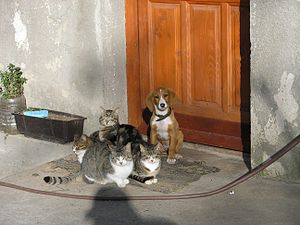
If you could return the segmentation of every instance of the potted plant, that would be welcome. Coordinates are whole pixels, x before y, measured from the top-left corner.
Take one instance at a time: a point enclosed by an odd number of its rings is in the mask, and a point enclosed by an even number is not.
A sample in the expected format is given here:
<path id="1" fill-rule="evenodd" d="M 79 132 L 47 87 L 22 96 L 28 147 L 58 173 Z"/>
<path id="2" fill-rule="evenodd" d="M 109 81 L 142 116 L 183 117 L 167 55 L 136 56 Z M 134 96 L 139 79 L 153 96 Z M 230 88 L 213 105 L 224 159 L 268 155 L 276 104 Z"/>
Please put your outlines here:
<path id="1" fill-rule="evenodd" d="M 7 70 L 3 71 L 0 70 L 0 130 L 11 134 L 18 133 L 16 126 L 15 116 L 11 113 L 20 112 L 26 109 L 26 99 L 23 93 L 24 89 L 24 85 L 27 80 L 23 75 L 23 73 L 20 67 L 16 67 L 15 65 L 10 63 L 7 67 Z"/>

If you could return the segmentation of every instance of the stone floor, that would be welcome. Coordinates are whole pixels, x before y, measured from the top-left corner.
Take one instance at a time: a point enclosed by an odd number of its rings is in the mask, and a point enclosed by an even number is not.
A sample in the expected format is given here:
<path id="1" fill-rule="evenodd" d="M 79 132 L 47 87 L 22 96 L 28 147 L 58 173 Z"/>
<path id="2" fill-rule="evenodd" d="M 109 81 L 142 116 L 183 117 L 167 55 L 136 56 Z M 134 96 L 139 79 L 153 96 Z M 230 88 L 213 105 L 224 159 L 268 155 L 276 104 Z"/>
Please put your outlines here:
<path id="1" fill-rule="evenodd" d="M 0 225 L 21 224 L 35 225 L 70 224 L 157 224 L 228 224 L 232 225 L 255 224 L 271 224 L 298 225 L 300 220 L 300 184 L 294 184 L 281 182 L 256 176 L 237 186 L 222 193 L 210 197 L 190 199 L 170 200 L 141 200 L 119 201 L 106 201 L 86 200 L 37 194 L 0 186 Z M 238 152 L 199 145 L 185 143 L 182 151 L 184 162 L 192 163 L 183 170 L 193 169 L 197 161 L 210 168 L 219 168 L 215 171 L 202 175 L 193 180 L 194 173 L 183 173 L 179 171 L 179 164 L 173 168 L 179 173 L 174 173 L 174 177 L 167 182 L 164 173 L 159 179 L 158 188 L 150 188 L 142 184 L 136 184 L 132 182 L 123 189 L 118 188 L 114 185 L 87 185 L 79 179 L 65 185 L 56 186 L 46 184 L 42 178 L 50 173 L 57 174 L 69 173 L 63 168 L 53 166 L 53 162 L 63 159 L 72 161 L 72 155 L 71 144 L 64 145 L 27 138 L 21 135 L 10 136 L 0 133 L 0 156 L 2 161 L 0 165 L 0 181 L 15 184 L 29 188 L 50 192 L 86 196 L 121 196 L 125 197 L 134 196 L 170 196 L 206 192 L 223 186 L 247 172 L 248 168 L 249 158 Z M 166 190 L 159 188 L 168 183 L 172 183 Z"/>

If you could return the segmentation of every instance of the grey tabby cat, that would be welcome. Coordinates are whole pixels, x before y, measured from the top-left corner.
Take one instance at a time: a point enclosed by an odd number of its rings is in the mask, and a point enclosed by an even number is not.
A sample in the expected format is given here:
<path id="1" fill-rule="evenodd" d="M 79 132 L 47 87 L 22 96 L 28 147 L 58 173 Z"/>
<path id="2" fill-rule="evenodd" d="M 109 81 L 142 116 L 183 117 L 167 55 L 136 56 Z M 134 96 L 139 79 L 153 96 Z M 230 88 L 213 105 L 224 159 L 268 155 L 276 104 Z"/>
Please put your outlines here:
<path id="1" fill-rule="evenodd" d="M 101 106 L 102 111 L 101 115 L 100 113 L 99 122 L 100 125 L 99 130 L 98 137 L 100 141 L 109 140 L 113 143 L 117 140 L 116 139 L 112 140 L 110 140 L 114 137 L 117 137 L 118 127 L 120 125 L 119 122 L 119 117 L 117 111 L 118 108 L 111 110 L 109 109 L 107 110 L 102 107 Z M 97 134 L 93 136 L 97 138 Z"/>
<path id="2" fill-rule="evenodd" d="M 129 143 L 124 146 L 117 146 L 110 143 L 111 142 L 96 142 L 91 145 L 87 147 L 85 154 L 83 156 L 81 166 L 81 170 L 77 173 L 64 177 L 58 177 L 48 176 L 44 177 L 44 181 L 49 184 L 56 184 L 67 183 L 82 174 L 83 180 L 87 183 L 94 183 L 94 182 L 102 184 L 112 183 L 116 183 L 119 187 L 123 188 L 129 183 L 128 176 L 132 173 L 133 169 L 133 160 L 131 152 L 131 144 Z"/>
<path id="3" fill-rule="evenodd" d="M 133 126 L 128 124 L 120 124 L 119 121 L 119 117 L 117 111 L 117 109 L 111 110 L 112 109 L 107 109 L 107 110 L 102 107 L 102 111 L 99 118 L 99 131 L 96 131 L 89 136 L 95 141 L 99 140 L 101 141 L 108 140 L 114 144 L 116 144 L 117 139 L 121 141 L 123 145 L 125 145 L 129 142 L 135 142 L 133 141 L 138 140 L 142 139 L 142 137 L 138 130 Z"/>
<path id="4" fill-rule="evenodd" d="M 160 170 L 161 166 L 161 153 L 163 150 L 163 146 L 159 143 L 156 145 L 149 144 L 142 140 L 137 141 L 139 142 L 132 143 L 132 152 L 134 163 L 134 168 L 130 176 L 129 177 L 136 180 L 149 185 L 155 183 L 159 182 L 158 181 L 156 177 Z"/>

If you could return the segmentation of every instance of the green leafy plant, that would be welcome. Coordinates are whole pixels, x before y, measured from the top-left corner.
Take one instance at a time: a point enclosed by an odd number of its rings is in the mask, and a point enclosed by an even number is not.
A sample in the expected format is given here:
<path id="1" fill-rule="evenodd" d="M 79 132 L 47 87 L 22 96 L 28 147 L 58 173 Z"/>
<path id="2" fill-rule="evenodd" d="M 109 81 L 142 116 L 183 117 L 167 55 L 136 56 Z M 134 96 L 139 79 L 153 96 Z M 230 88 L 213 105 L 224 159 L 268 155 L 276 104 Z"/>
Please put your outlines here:
<path id="1" fill-rule="evenodd" d="M 2 95 L 3 98 L 8 99 L 9 99 L 21 96 L 23 93 L 24 89 L 23 85 L 25 84 L 27 80 L 26 78 L 22 76 L 23 73 L 20 67 L 16 67 L 16 66 L 10 63 L 7 67 L 8 68 L 5 72 L 0 70 L 0 83 Z"/>

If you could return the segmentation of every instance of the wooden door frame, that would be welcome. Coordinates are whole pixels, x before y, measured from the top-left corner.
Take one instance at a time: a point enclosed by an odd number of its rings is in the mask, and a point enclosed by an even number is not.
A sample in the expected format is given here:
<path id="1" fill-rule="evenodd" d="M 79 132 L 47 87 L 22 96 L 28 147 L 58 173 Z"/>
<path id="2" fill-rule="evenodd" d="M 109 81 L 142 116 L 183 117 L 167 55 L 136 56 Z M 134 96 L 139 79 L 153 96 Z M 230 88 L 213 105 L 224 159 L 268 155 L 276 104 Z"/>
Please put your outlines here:
<path id="1" fill-rule="evenodd" d="M 128 106 L 128 123 L 133 124 L 131 125 L 138 126 L 142 122 L 142 118 L 140 108 L 134 107 L 132 106 L 141 104 L 140 80 L 139 65 L 140 65 L 139 58 L 139 50 L 138 27 L 138 5 L 137 0 L 125 0 L 126 39 L 126 55 L 127 89 L 127 98 L 130 103 Z"/>

